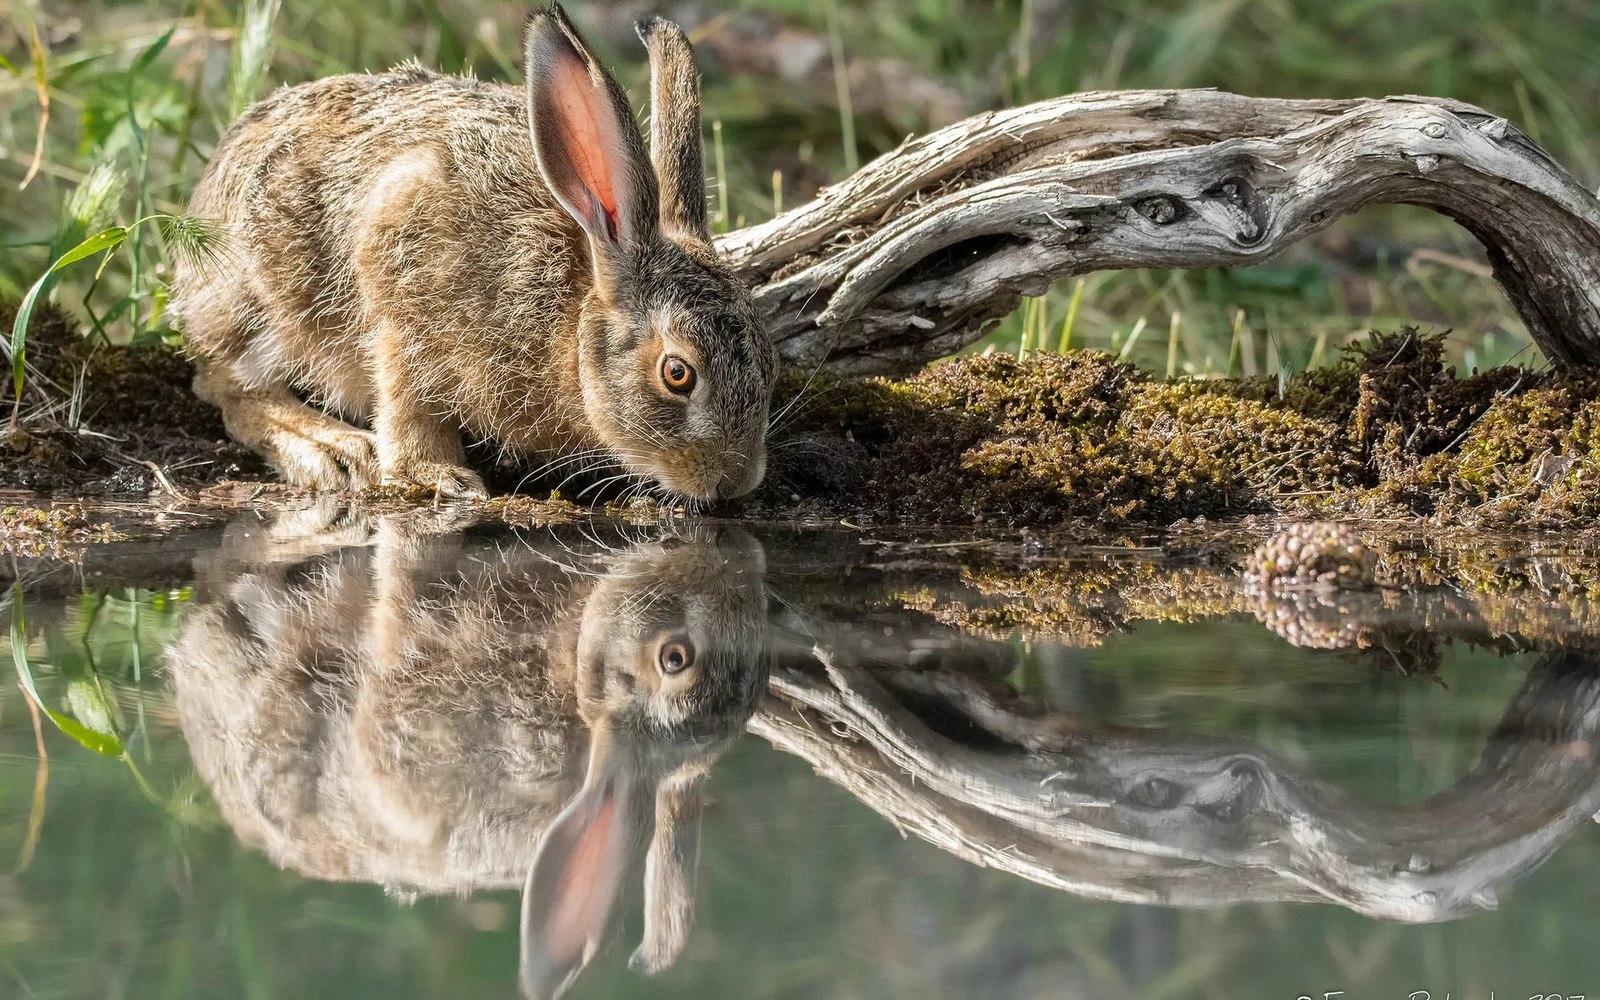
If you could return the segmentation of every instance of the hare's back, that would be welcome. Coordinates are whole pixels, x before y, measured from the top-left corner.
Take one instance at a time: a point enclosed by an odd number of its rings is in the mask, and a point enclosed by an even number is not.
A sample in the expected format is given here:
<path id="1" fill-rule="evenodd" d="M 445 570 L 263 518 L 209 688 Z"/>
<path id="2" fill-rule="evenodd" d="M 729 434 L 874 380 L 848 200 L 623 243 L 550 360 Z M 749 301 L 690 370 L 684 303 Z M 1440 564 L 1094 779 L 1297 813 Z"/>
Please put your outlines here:
<path id="1" fill-rule="evenodd" d="M 388 75 L 339 75 L 280 90 L 247 109 L 229 130 L 192 199 L 197 212 L 223 208 L 221 215 L 236 221 L 283 222 L 324 229 L 356 220 L 375 187 L 398 167 L 428 165 L 446 202 L 469 214 L 486 209 L 551 209 L 556 205 L 538 175 L 529 138 L 525 103 L 516 88 L 404 67 Z"/>
<path id="2" fill-rule="evenodd" d="M 410 302 L 428 310 L 428 326 L 505 325 L 518 317 L 496 317 L 510 302 L 542 319 L 556 312 L 574 274 L 582 273 L 576 225 L 563 213 L 538 174 L 529 136 L 524 98 L 517 88 L 402 67 L 384 75 L 344 75 L 282 89 L 248 109 L 226 134 L 191 201 L 192 214 L 227 223 L 243 252 L 250 295 L 280 317 L 299 317 L 322 338 L 372 326 L 372 302 Z M 246 346 L 198 343 L 204 353 L 229 355 Z M 188 276 L 179 272 L 180 301 Z"/>

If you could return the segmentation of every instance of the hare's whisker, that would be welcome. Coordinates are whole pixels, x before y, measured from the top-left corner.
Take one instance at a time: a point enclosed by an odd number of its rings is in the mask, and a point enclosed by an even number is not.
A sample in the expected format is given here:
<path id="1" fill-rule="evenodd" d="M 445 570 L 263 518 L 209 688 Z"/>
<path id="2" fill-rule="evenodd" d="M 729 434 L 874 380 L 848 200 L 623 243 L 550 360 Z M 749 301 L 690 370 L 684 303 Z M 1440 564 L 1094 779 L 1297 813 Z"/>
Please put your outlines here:
<path id="1" fill-rule="evenodd" d="M 553 473 L 557 470 L 578 463 L 588 462 L 592 459 L 603 459 L 611 457 L 606 449 L 592 448 L 561 456 L 547 462 L 526 474 L 518 483 L 516 489 L 520 490 L 528 481 L 538 479 Z"/>
<path id="2" fill-rule="evenodd" d="M 611 466 L 606 461 L 583 466 L 572 472 L 562 479 L 555 488 L 557 492 L 574 479 L 596 472 L 602 471 Z"/>
<path id="3" fill-rule="evenodd" d="M 623 472 L 600 479 L 579 491 L 577 496 L 581 497 L 589 493 L 602 489 L 609 484 L 620 481 L 631 481 L 640 478 L 639 473 Z"/>
<path id="4" fill-rule="evenodd" d="M 777 413 L 772 415 L 768 421 L 768 434 L 772 433 L 777 427 L 781 426 L 780 420 L 802 400 L 818 374 L 824 362 L 825 358 L 817 363 L 808 375 L 807 380 L 795 394 Z"/>

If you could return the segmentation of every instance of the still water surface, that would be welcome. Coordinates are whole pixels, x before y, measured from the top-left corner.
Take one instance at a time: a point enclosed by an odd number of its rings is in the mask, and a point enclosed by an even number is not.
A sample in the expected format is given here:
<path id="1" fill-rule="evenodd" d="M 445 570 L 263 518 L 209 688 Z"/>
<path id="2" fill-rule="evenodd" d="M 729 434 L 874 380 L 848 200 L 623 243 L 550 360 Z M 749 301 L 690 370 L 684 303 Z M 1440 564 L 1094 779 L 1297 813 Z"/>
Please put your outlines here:
<path id="1" fill-rule="evenodd" d="M 841 531 L 593 526 L 492 531 L 321 514 L 234 524 L 90 559 L 91 570 L 39 563 L 10 598 L 13 657 L 60 722 L 34 714 L 15 683 L 0 696 L 0 885 L 0 997 L 517 997 L 930 997 L 1191 998 L 1600 996 L 1600 743 L 1600 678 L 1587 618 L 1568 604 L 1496 606 L 1454 590 L 1269 603 L 1246 596 L 1228 572 L 1164 564 L 1151 552 L 991 550 L 988 546 L 892 544 Z"/>

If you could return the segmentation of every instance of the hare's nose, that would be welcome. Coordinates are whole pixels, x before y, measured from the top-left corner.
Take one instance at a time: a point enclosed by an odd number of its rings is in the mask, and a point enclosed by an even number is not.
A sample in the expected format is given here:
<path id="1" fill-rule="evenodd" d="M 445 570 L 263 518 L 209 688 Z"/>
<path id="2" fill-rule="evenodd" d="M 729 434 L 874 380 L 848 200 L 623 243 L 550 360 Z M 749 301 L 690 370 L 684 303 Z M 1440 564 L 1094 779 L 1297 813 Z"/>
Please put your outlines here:
<path id="1" fill-rule="evenodd" d="M 763 453 L 753 461 L 746 460 L 724 474 L 716 489 L 720 496 L 730 498 L 744 495 L 755 489 L 764 477 L 766 461 Z"/>

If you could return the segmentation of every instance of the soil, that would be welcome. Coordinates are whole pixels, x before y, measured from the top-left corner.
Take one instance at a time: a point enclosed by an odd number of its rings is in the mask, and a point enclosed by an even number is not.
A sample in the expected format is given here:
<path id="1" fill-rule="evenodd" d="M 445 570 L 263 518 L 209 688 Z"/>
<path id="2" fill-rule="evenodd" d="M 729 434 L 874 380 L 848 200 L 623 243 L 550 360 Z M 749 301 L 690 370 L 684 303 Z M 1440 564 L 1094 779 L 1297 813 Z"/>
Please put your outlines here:
<path id="1" fill-rule="evenodd" d="M 228 440 L 218 410 L 195 397 L 192 391 L 193 367 L 177 349 L 161 344 L 129 346 L 96 344 L 82 335 L 61 312 L 42 306 L 32 316 L 26 348 L 28 376 L 18 425 L 0 446 L 0 488 L 29 491 L 63 499 L 142 498 L 168 484 L 199 485 L 244 478 L 269 478 L 270 472 L 254 453 Z M 15 303 L 0 303 L 0 329 L 9 330 L 15 315 Z"/>

